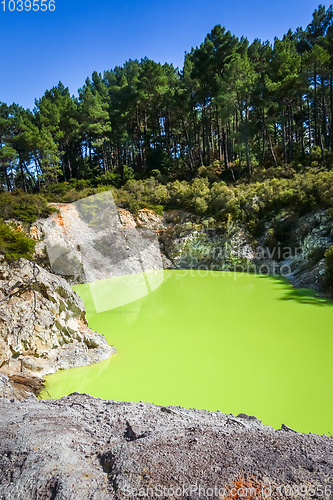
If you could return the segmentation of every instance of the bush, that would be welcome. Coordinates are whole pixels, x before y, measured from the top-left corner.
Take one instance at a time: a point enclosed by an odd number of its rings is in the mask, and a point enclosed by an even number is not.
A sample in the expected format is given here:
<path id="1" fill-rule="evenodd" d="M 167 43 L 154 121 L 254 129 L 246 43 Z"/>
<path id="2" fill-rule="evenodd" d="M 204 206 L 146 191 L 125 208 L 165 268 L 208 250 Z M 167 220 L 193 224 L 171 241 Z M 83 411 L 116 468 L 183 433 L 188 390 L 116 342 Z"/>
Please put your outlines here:
<path id="1" fill-rule="evenodd" d="M 121 204 L 130 211 L 136 213 L 143 208 L 149 208 L 149 206 L 163 205 L 167 204 L 170 198 L 167 186 L 161 184 L 155 179 L 151 177 L 147 179 L 138 181 L 130 180 L 120 189 L 114 192 L 114 197 L 117 203 Z"/>
<path id="2" fill-rule="evenodd" d="M 333 246 L 331 246 L 325 253 L 325 284 L 328 289 L 332 289 L 333 287 Z"/>
<path id="3" fill-rule="evenodd" d="M 164 210 L 164 209 L 163 205 L 157 205 L 153 206 L 153 211 L 154 209 L 155 213 L 161 216 L 163 216 Z"/>
<path id="4" fill-rule="evenodd" d="M 19 229 L 0 221 L 0 252 L 4 254 L 7 260 L 13 260 L 21 258 L 31 259 L 34 252 L 36 242 L 28 237 L 21 231 Z"/>
<path id="5" fill-rule="evenodd" d="M 3 220 L 14 219 L 31 224 L 33 222 L 40 217 L 46 217 L 56 210 L 48 205 L 46 200 L 42 195 L 28 194 L 16 189 L 16 191 L 9 193 L 8 192 L 0 194 L 0 216 Z"/>
<path id="6" fill-rule="evenodd" d="M 104 185 L 110 185 L 117 186 L 121 184 L 121 175 L 113 171 L 110 171 L 106 172 L 100 176 L 95 178 L 96 182 L 99 182 Z"/>
<path id="7" fill-rule="evenodd" d="M 199 167 L 198 172 L 201 176 L 195 178 L 191 182 L 176 180 L 163 185 L 160 170 L 155 169 L 150 172 L 152 177 L 139 180 L 132 179 L 133 173 L 131 167 L 124 167 L 124 176 L 126 183 L 120 188 L 115 187 L 116 180 L 114 171 L 95 178 L 95 187 L 90 186 L 89 181 L 72 179 L 68 182 L 49 186 L 48 201 L 59 202 L 73 202 L 105 190 L 111 189 L 116 203 L 135 213 L 144 208 L 162 206 L 166 209 L 186 209 L 201 216 L 205 215 L 212 216 L 222 222 L 233 219 L 246 224 L 254 236 L 259 236 L 264 221 L 269 220 L 283 210 L 291 211 L 296 215 L 302 215 L 317 208 L 329 208 L 329 214 L 333 214 L 333 171 L 321 171 L 304 167 L 303 173 L 298 173 L 288 165 L 283 167 L 272 167 L 261 172 L 261 177 L 255 175 L 250 179 L 242 180 L 228 184 L 222 181 L 212 182 L 215 176 L 209 175 L 213 172 L 219 175 L 220 162 L 215 161 L 210 167 Z M 44 210 L 50 210 L 40 196 L 37 204 L 38 195 L 24 195 L 34 197 L 29 201 L 34 207 L 24 207 L 23 196 L 18 207 L 13 212 L 12 193 L 3 193 L 0 197 L 0 217 L 7 218 L 18 216 L 27 221 L 37 217 Z M 313 152 L 314 156 L 318 155 L 318 149 Z"/>
<path id="8" fill-rule="evenodd" d="M 132 168 L 128 166 L 124 165 L 123 170 L 123 172 L 122 177 L 124 182 L 128 181 L 129 180 L 134 179 L 134 172 L 133 168 Z"/>

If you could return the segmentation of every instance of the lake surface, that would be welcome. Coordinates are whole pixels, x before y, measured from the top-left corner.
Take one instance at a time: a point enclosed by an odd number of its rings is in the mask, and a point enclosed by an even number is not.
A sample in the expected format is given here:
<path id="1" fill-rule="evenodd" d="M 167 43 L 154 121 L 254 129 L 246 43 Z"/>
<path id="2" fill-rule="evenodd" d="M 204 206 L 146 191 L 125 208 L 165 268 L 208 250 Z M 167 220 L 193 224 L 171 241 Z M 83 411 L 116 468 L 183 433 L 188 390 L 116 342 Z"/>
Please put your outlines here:
<path id="1" fill-rule="evenodd" d="M 51 397 L 58 398 L 76 391 L 107 399 L 150 402 L 160 405 L 178 405 L 235 414 L 244 413 L 257 416 L 264 423 L 280 429 L 282 423 L 301 432 L 333 434 L 333 303 L 315 297 L 314 291 L 294 289 L 283 281 L 273 277 L 221 272 L 210 272 L 166 270 L 157 279 L 158 287 L 148 285 L 154 281 L 145 277 L 148 293 L 144 290 L 143 275 L 115 278 L 73 287 L 80 294 L 86 306 L 89 327 L 105 336 L 108 342 L 116 347 L 118 352 L 108 360 L 92 366 L 61 371 L 48 376 L 46 388 Z"/>

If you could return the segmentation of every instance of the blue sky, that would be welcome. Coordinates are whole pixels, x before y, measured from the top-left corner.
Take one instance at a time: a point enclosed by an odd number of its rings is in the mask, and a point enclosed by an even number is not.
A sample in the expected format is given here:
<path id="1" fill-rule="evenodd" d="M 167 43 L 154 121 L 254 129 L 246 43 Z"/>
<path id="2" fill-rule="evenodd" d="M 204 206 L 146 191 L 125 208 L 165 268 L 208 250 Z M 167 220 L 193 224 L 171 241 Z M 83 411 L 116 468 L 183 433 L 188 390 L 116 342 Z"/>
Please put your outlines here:
<path id="1" fill-rule="evenodd" d="M 1 58 L 0 101 L 9 103 L 16 102 L 25 107 L 34 108 L 34 97 L 41 97 L 45 91 L 61 81 L 74 93 L 83 85 L 85 78 L 95 70 L 99 72 L 121 65 L 128 59 L 148 57 L 162 63 L 167 62 L 182 67 L 184 52 L 201 43 L 208 32 L 217 24 L 224 26 L 237 36 L 245 36 L 251 41 L 256 38 L 273 41 L 274 36 L 282 37 L 289 28 L 295 30 L 299 25 L 304 27 L 312 20 L 312 13 L 319 3 L 311 0 L 284 0 L 276 1 L 252 0 L 170 0 L 166 1 L 156 0 L 55 0 L 56 10 L 52 12 L 10 12 L 0 4 L 0 50 Z"/>

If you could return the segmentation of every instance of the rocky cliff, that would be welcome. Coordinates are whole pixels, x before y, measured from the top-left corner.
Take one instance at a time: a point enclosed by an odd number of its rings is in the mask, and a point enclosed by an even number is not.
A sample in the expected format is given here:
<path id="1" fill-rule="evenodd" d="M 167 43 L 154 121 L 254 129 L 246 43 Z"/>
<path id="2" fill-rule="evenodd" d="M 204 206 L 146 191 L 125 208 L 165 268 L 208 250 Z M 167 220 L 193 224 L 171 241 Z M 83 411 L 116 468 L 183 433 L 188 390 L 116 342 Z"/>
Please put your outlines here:
<path id="1" fill-rule="evenodd" d="M 85 315 L 85 309 L 82 300 L 72 289 L 65 279 L 50 273 L 33 262 L 22 259 L 9 264 L 3 257 L 0 263 L 0 370 L 3 376 L 17 374 L 28 376 L 42 376 L 62 369 L 91 364 L 107 358 L 116 350 L 109 346 L 104 337 L 94 332 L 89 328 Z M 2 386 L 4 393 L 8 392 L 6 388 L 8 380 L 3 377 L 0 381 L 0 395 Z"/>
<path id="2" fill-rule="evenodd" d="M 59 212 L 46 220 L 37 222 L 31 229 L 32 236 L 38 239 L 37 254 L 43 258 L 49 251 L 50 245 L 66 245 L 68 254 L 76 263 L 77 272 L 65 277 L 71 282 L 87 282 L 108 277 L 140 272 L 152 269 L 177 268 L 264 273 L 285 276 L 295 287 L 312 288 L 323 293 L 324 275 L 324 253 L 333 243 L 333 220 L 328 210 L 320 210 L 300 217 L 285 210 L 264 223 L 255 231 L 250 231 L 249 227 L 231 220 L 220 223 L 213 218 L 201 217 L 183 210 L 166 211 L 162 217 L 151 210 L 143 209 L 134 215 L 124 209 L 116 207 L 111 196 L 108 192 L 109 200 L 104 193 L 103 204 L 107 202 L 110 220 L 108 230 L 99 222 L 93 224 L 88 222 L 82 214 L 82 206 L 73 204 L 57 204 Z M 88 202 L 101 204 L 100 199 Z"/>
<path id="3" fill-rule="evenodd" d="M 155 231 L 151 229 L 148 216 L 145 220 L 145 224 L 136 223 L 133 217 L 121 209 L 117 210 L 110 191 L 106 191 L 89 197 L 71 204 L 53 204 L 57 209 L 57 213 L 46 219 L 40 219 L 30 230 L 31 236 L 38 240 L 36 247 L 36 253 L 42 260 L 45 255 L 51 270 L 57 274 L 65 276 L 70 283 L 85 283 L 119 276 L 159 270 L 163 269 L 162 257 Z"/>
<path id="4" fill-rule="evenodd" d="M 258 419 L 242 414 L 237 416 L 177 407 L 161 407 L 146 403 L 128 403 L 96 399 L 88 395 L 76 393 L 59 400 L 35 400 L 42 386 L 42 375 L 61 369 L 88 364 L 104 359 L 115 351 L 103 338 L 88 328 L 83 304 L 65 279 L 50 273 L 33 262 L 21 260 L 9 265 L 2 259 L 0 263 L 0 397 L 0 454 L 0 500 L 97 500 L 135 498 L 186 498 L 195 500 L 205 498 L 261 500 L 288 498 L 329 498 L 333 491 L 333 437 L 300 434 L 283 425 L 279 431 L 264 425 Z M 283 273 L 284 266 L 288 271 L 287 276 L 295 285 L 321 288 L 324 267 L 323 253 L 332 243 L 332 221 L 325 210 L 299 218 L 285 212 L 267 224 L 262 235 L 256 240 L 247 229 L 231 222 L 220 225 L 213 219 L 201 218 L 182 211 L 166 212 L 163 217 L 145 209 L 135 216 L 119 208 L 117 226 L 112 234 L 116 242 L 116 266 L 108 271 L 125 273 L 152 266 L 161 258 L 164 267 L 198 268 L 220 270 L 245 270 L 267 272 Z M 30 231 L 38 241 L 37 252 L 40 259 L 46 258 L 46 233 L 52 233 L 49 243 L 55 250 L 53 264 L 63 266 L 65 255 L 70 270 L 82 270 L 81 263 L 85 260 L 87 273 L 78 276 L 84 280 L 104 277 L 100 258 L 109 242 L 101 227 L 97 238 L 89 225 L 82 226 L 84 238 L 70 230 L 75 213 L 66 205 L 49 221 L 35 224 Z M 151 239 L 143 245 L 140 228 L 148 229 L 158 236 L 163 256 L 155 249 L 150 255 Z M 138 261 L 134 260 L 138 249 L 144 256 Z M 292 251 L 287 255 L 279 251 L 287 248 Z M 57 231 L 47 232 L 48 223 Z"/>
<path id="5" fill-rule="evenodd" d="M 268 273 L 276 275 L 282 275 L 290 281 L 295 287 L 312 288 L 323 293 L 324 264 L 324 253 L 333 243 L 333 221 L 327 210 L 322 210 L 299 217 L 292 213 L 286 212 L 281 213 L 270 221 L 265 223 L 258 236 L 254 237 L 247 227 L 231 221 L 219 224 L 215 219 L 196 216 L 185 211 L 173 211 L 165 213 L 163 219 L 163 230 L 159 232 L 161 249 L 177 268 L 247 272 L 262 274 Z"/>
<path id="6" fill-rule="evenodd" d="M 95 399 L 87 395 L 77 393 L 58 400 L 31 401 L 31 397 L 22 403 L 0 399 L 0 499 L 5 500 L 103 500 L 132 498 L 193 499 L 217 498 L 227 500 L 238 499 L 256 500 L 289 498 L 329 498 L 333 489 L 333 437 L 299 434 L 284 426 L 280 431 L 264 425 L 254 417 L 226 415 L 222 413 L 172 407 L 161 407 L 145 403 L 128 403 Z"/>

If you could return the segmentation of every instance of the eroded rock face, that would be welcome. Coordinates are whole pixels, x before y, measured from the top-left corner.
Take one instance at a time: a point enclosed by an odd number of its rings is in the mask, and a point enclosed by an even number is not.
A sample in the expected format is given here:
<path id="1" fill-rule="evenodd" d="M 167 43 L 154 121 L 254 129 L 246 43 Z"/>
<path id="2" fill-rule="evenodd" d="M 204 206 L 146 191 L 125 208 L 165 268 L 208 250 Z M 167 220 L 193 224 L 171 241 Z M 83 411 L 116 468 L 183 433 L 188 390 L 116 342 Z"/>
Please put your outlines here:
<path id="1" fill-rule="evenodd" d="M 275 275 L 284 275 L 295 287 L 313 288 L 319 291 L 323 291 L 324 267 L 324 253 L 333 243 L 333 222 L 326 209 L 299 217 L 294 214 L 286 212 L 280 214 L 265 224 L 263 234 L 259 237 L 255 238 L 249 233 L 248 229 L 232 221 L 220 225 L 212 218 L 199 217 L 184 211 L 165 212 L 163 220 L 165 229 L 160 232 L 160 238 L 161 248 L 177 268 L 194 269 L 199 268 L 220 271 L 254 272 L 261 274 L 269 273 Z"/>
<path id="2" fill-rule="evenodd" d="M 58 212 L 44 220 L 40 219 L 30 228 L 30 235 L 37 240 L 36 249 L 36 257 L 40 259 L 47 255 L 52 272 L 63 276 L 71 283 L 86 283 L 120 276 L 164 269 L 158 241 L 154 228 L 161 227 L 160 221 L 162 218 L 150 210 L 141 210 L 137 220 L 127 211 L 116 208 L 112 197 L 111 192 L 105 192 L 78 201 L 72 204 L 59 203 L 52 205 L 57 208 Z"/>
<path id="3" fill-rule="evenodd" d="M 15 373 L 40 376 L 62 369 L 91 364 L 107 358 L 116 350 L 109 346 L 104 337 L 94 332 L 89 328 L 85 315 L 85 308 L 81 299 L 64 279 L 48 272 L 32 262 L 22 259 L 9 264 L 3 258 L 0 265 L 0 369 L 3 374 L 11 375 Z"/>
<path id="4" fill-rule="evenodd" d="M 155 261 L 157 256 L 160 268 L 203 269 L 222 271 L 254 272 L 262 274 L 284 275 L 295 287 L 312 288 L 323 292 L 325 262 L 323 258 L 326 249 L 333 245 L 333 220 L 325 209 L 299 217 L 293 213 L 283 212 L 265 223 L 261 236 L 253 237 L 247 228 L 232 220 L 225 223 L 218 223 L 213 217 L 201 217 L 182 210 L 176 210 L 165 212 L 163 217 L 148 209 L 140 210 L 138 214 L 134 215 L 124 209 L 118 208 L 119 226 L 118 236 L 111 241 L 116 252 L 117 246 L 126 254 L 126 265 L 123 269 L 113 262 L 111 273 L 107 263 L 96 267 L 95 262 L 102 263 L 102 255 L 93 255 L 97 248 L 88 248 L 89 259 L 93 261 L 90 266 L 92 271 L 81 277 L 78 282 L 85 282 L 110 276 L 140 272 L 144 269 L 156 268 Z M 137 266 L 140 247 L 134 236 L 141 230 L 156 233 L 159 241 L 161 253 L 154 247 L 154 259 L 149 251 L 142 261 L 144 265 Z M 45 252 L 44 232 L 51 218 L 46 221 L 39 221 L 31 229 L 32 236 L 37 239 L 37 254 Z M 74 209 L 68 204 L 58 205 L 60 211 L 62 224 L 66 225 L 66 211 Z M 68 222 L 66 230 L 73 247 L 78 246 Z M 75 227 L 80 229 L 80 238 L 87 238 L 86 232 L 75 222 Z M 75 251 L 81 263 L 84 250 Z M 58 216 L 54 215 L 52 219 L 56 220 Z M 68 220 L 73 221 L 72 215 Z"/>
<path id="5" fill-rule="evenodd" d="M 33 401 L 29 399 L 24 404 L 0 399 L 0 499 L 5 500 L 85 500 L 92 499 L 97 500 L 135 498 L 189 498 L 251 499 L 312 498 L 314 490 L 317 498 L 328 498 L 329 487 L 333 492 L 333 441 L 332 437 L 300 434 L 284 428 L 279 431 L 264 425 L 255 418 L 243 414 L 237 417 L 220 413 L 174 407 L 161 407 L 150 404 L 106 401 L 77 393 L 58 400 Z M 302 484 L 303 493 L 297 493 Z"/>
<path id="6" fill-rule="evenodd" d="M 82 205 L 61 203 L 53 204 L 59 212 L 45 219 L 40 219 L 30 227 L 30 236 L 37 240 L 35 258 L 44 264 L 49 265 L 52 272 L 63 275 L 69 283 L 85 283 L 119 276 L 159 270 L 172 267 L 171 262 L 161 253 L 157 236 L 160 230 L 164 228 L 163 218 L 151 210 L 143 209 L 135 216 L 126 210 L 116 207 L 111 196 L 101 200 L 90 197 L 87 203 L 103 204 L 107 207 L 98 211 L 94 221 L 90 221 L 85 218 L 84 200 L 81 201 Z M 54 258 L 59 252 L 59 259 Z M 104 221 L 104 215 L 109 219 Z M 46 263 L 49 257 L 51 262 Z"/>

